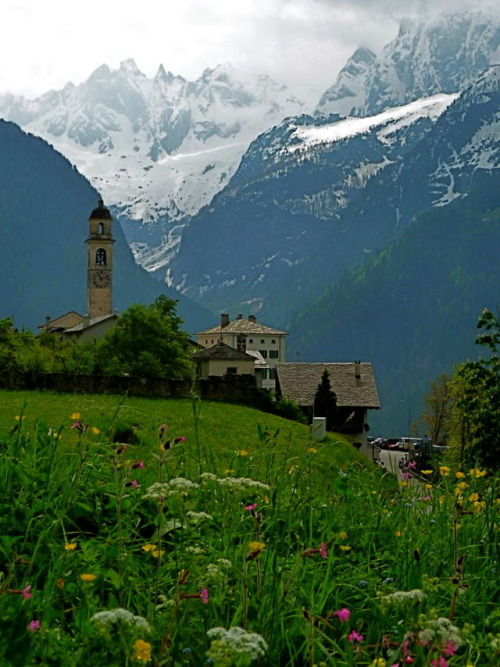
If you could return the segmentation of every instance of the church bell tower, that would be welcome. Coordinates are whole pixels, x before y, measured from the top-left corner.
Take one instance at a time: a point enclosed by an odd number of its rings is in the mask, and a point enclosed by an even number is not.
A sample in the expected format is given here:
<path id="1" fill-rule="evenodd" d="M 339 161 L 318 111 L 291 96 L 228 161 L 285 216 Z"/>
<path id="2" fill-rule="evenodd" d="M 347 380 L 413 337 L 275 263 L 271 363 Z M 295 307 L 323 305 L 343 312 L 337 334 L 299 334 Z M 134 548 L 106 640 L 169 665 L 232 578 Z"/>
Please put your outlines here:
<path id="1" fill-rule="evenodd" d="M 88 260 L 87 279 L 87 317 L 91 319 L 112 314 L 112 249 L 114 242 L 112 235 L 112 217 L 109 211 L 103 204 L 103 200 L 99 199 L 97 208 L 92 211 L 89 218 L 89 235 L 86 240 Z"/>

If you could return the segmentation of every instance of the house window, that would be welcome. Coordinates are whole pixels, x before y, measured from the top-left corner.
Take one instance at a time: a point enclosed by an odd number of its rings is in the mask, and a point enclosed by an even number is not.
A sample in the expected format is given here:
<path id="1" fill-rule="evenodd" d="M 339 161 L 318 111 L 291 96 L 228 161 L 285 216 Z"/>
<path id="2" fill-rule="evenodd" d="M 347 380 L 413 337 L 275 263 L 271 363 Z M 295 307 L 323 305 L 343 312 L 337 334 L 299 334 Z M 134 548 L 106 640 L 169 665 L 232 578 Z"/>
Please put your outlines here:
<path id="1" fill-rule="evenodd" d="M 268 351 L 266 350 L 259 350 L 260 353 L 264 359 L 267 359 Z"/>
<path id="2" fill-rule="evenodd" d="M 272 344 L 276 344 L 276 340 L 274 339 L 272 339 L 271 342 Z"/>
<path id="3" fill-rule="evenodd" d="M 237 373 L 237 367 L 227 367 L 226 370 L 226 374 L 231 375 L 236 375 Z"/>
<path id="4" fill-rule="evenodd" d="M 269 379 L 270 379 L 274 380 L 276 377 L 276 372 L 274 368 L 270 368 L 269 371 Z"/>
<path id="5" fill-rule="evenodd" d="M 260 341 L 261 344 L 264 344 L 265 342 L 264 338 L 263 340 L 262 338 Z"/>
<path id="6" fill-rule="evenodd" d="M 262 369 L 262 379 L 264 380 L 268 378 L 268 369 Z"/>
<path id="7" fill-rule="evenodd" d="M 279 357 L 279 353 L 278 350 L 271 350 L 269 353 L 269 357 L 272 359 L 276 359 Z"/>
<path id="8" fill-rule="evenodd" d="M 249 343 L 253 343 L 253 339 L 251 337 L 249 340 Z"/>
<path id="9" fill-rule="evenodd" d="M 238 335 L 240 336 L 237 336 L 237 348 L 239 351 L 246 352 L 246 337 L 242 335 Z"/>

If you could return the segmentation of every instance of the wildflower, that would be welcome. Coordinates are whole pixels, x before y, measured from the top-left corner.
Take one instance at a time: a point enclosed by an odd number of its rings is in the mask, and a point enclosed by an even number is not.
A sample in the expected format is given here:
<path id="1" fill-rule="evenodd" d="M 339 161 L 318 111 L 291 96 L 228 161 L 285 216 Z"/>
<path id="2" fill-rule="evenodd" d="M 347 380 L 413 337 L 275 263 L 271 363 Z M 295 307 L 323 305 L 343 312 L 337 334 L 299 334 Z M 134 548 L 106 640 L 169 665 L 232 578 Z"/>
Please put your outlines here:
<path id="1" fill-rule="evenodd" d="M 470 469 L 469 472 L 470 476 L 478 478 L 484 477 L 487 474 L 486 470 L 481 470 L 476 468 L 474 469 Z"/>
<path id="2" fill-rule="evenodd" d="M 402 489 L 406 489 L 409 485 L 408 481 L 404 480 L 400 482 L 400 485 Z"/>
<path id="3" fill-rule="evenodd" d="M 370 667 L 386 667 L 386 661 L 382 658 L 375 658 L 370 665 Z"/>
<path id="4" fill-rule="evenodd" d="M 473 503 L 473 508 L 475 512 L 479 512 L 485 509 L 486 506 L 486 502 L 484 501 L 478 501 Z"/>
<path id="5" fill-rule="evenodd" d="M 24 416 L 16 415 L 14 419 L 16 420 L 14 421 L 22 421 L 24 418 Z"/>
<path id="6" fill-rule="evenodd" d="M 344 531 L 343 531 L 338 534 L 339 539 L 346 539 L 348 537 L 348 533 Z"/>
<path id="7" fill-rule="evenodd" d="M 41 624 L 39 620 L 33 620 L 31 621 L 30 621 L 27 627 L 28 631 L 30 632 L 34 632 L 40 629 Z"/>
<path id="8" fill-rule="evenodd" d="M 75 420 L 80 420 L 81 416 L 81 414 L 77 412 L 70 414 L 70 419 Z"/>
<path id="9" fill-rule="evenodd" d="M 162 501 L 167 497 L 176 496 L 185 496 L 194 489 L 198 489 L 199 485 L 185 478 L 174 478 L 166 482 L 155 482 L 149 487 L 143 497 L 145 499 L 149 499 L 158 501 Z"/>
<path id="10" fill-rule="evenodd" d="M 424 489 L 425 488 L 429 490 L 433 488 L 433 485 L 429 483 L 427 483 L 424 485 Z"/>
<path id="11" fill-rule="evenodd" d="M 157 546 L 154 544 L 146 544 L 141 547 L 145 552 L 151 552 L 157 549 Z"/>
<path id="12" fill-rule="evenodd" d="M 307 450 L 308 453 L 313 454 L 317 453 L 318 450 L 314 447 L 309 447 Z"/>
<path id="13" fill-rule="evenodd" d="M 134 658 L 137 660 L 146 662 L 151 660 L 151 644 L 141 639 L 137 639 L 133 646 L 135 653 Z"/>
<path id="14" fill-rule="evenodd" d="M 258 507 L 258 503 L 252 503 L 254 504 L 250 504 L 245 507 L 245 510 L 250 511 L 254 510 Z"/>
<path id="15" fill-rule="evenodd" d="M 222 627 L 218 627 L 208 630 L 207 635 L 211 640 L 211 644 L 207 654 L 208 658 L 220 665 L 235 664 L 248 664 L 252 661 L 263 657 L 268 649 L 268 645 L 262 636 L 256 633 L 249 632 L 240 627 L 236 626 L 227 630 Z"/>
<path id="16" fill-rule="evenodd" d="M 352 547 L 347 545 L 340 545 L 340 549 L 345 552 L 349 552 L 350 551 Z"/>
<path id="17" fill-rule="evenodd" d="M 246 450 L 245 449 L 235 452 L 240 456 L 248 456 L 249 454 L 250 453 Z"/>
<path id="18" fill-rule="evenodd" d="M 431 475 L 433 472 L 433 470 L 422 470 L 421 473 L 425 475 Z"/>
<path id="19" fill-rule="evenodd" d="M 101 431 L 100 430 L 98 427 L 93 426 L 91 430 L 94 435 L 96 435 L 100 434 Z"/>
<path id="20" fill-rule="evenodd" d="M 127 610 L 122 608 L 115 608 L 115 609 L 99 612 L 93 615 L 90 620 L 95 623 L 101 631 L 106 631 L 111 627 L 109 626 L 118 625 L 127 626 L 141 631 L 150 632 L 151 628 L 146 619 L 140 616 L 136 616 Z"/>
<path id="21" fill-rule="evenodd" d="M 21 595 L 22 594 L 24 599 L 28 599 L 32 597 L 32 595 L 30 592 L 32 587 L 30 586 L 32 585 L 28 585 L 21 591 Z"/>
<path id="22" fill-rule="evenodd" d="M 477 493 L 472 493 L 469 497 L 469 501 L 471 502 L 475 502 L 479 500 L 479 494 Z"/>
<path id="23" fill-rule="evenodd" d="M 432 667 L 448 667 L 448 664 L 445 658 L 441 657 L 437 658 L 439 659 L 433 659 L 431 662 Z"/>
<path id="24" fill-rule="evenodd" d="M 139 487 L 140 486 L 137 480 L 135 479 L 131 479 L 133 480 L 130 480 L 125 483 L 125 487 L 131 487 L 135 489 Z"/>
<path id="25" fill-rule="evenodd" d="M 145 465 L 142 460 L 138 460 L 130 467 L 133 469 L 145 469 Z"/>
<path id="26" fill-rule="evenodd" d="M 80 579 L 84 582 L 93 582 L 97 577 L 97 575 L 89 573 L 84 573 L 80 575 Z"/>
<path id="27" fill-rule="evenodd" d="M 459 495 L 460 494 L 461 494 L 464 489 L 468 487 L 468 484 L 465 482 L 461 482 L 457 484 L 455 488 L 455 494 Z"/>
<path id="28" fill-rule="evenodd" d="M 62 589 L 64 588 L 65 584 L 65 582 L 63 578 L 59 578 L 56 580 L 56 584 L 57 588 Z"/>
<path id="29" fill-rule="evenodd" d="M 74 551 L 77 547 L 77 543 L 66 543 L 64 548 L 65 548 L 66 551 Z"/>
<path id="30" fill-rule="evenodd" d="M 225 469 L 224 473 L 230 475 L 228 474 L 232 474 L 234 473 L 234 469 L 227 468 L 229 469 Z"/>
<path id="31" fill-rule="evenodd" d="M 207 513 L 203 512 L 188 511 L 186 514 L 192 524 L 198 524 L 205 520 L 212 520 L 213 516 Z"/>
<path id="32" fill-rule="evenodd" d="M 457 651 L 457 647 L 455 643 L 451 640 L 448 640 L 448 641 L 444 649 L 444 654 L 449 656 L 453 656 L 456 652 Z"/>
<path id="33" fill-rule="evenodd" d="M 203 604 L 208 604 L 209 596 L 208 590 L 207 588 L 203 588 L 200 594 L 200 597 Z"/>
<path id="34" fill-rule="evenodd" d="M 353 643 L 356 642 L 360 642 L 364 640 L 364 636 L 360 634 L 355 630 L 352 630 L 350 634 L 347 637 L 348 641 Z"/>
<path id="35" fill-rule="evenodd" d="M 152 556 L 156 558 L 161 558 L 164 553 L 164 551 L 156 548 L 156 549 L 151 552 Z"/>
<path id="36" fill-rule="evenodd" d="M 323 542 L 321 542 L 320 547 L 320 556 L 323 558 L 327 558 L 328 556 L 328 555 L 325 543 Z"/>
<path id="37" fill-rule="evenodd" d="M 456 473 L 455 471 L 455 476 L 457 479 L 461 479 L 465 477 L 465 473 L 461 472 L 462 471 L 457 471 Z"/>
<path id="38" fill-rule="evenodd" d="M 299 468 L 297 465 L 294 464 L 290 466 L 288 470 L 288 474 L 291 475 L 295 473 Z"/>
<path id="39" fill-rule="evenodd" d="M 450 468 L 447 466 L 441 466 L 440 465 L 439 470 L 442 476 L 448 476 L 450 472 Z"/>
<path id="40" fill-rule="evenodd" d="M 337 617 L 341 623 L 345 622 L 349 619 L 350 615 L 350 610 L 346 608 L 342 608 L 333 612 L 332 615 L 337 616 Z"/>
<path id="41" fill-rule="evenodd" d="M 394 535 L 397 537 L 401 537 L 403 533 L 402 532 L 402 531 L 397 530 L 399 531 L 395 531 Z"/>
<path id="42" fill-rule="evenodd" d="M 391 594 L 386 595 L 382 597 L 382 601 L 386 603 L 401 603 L 408 600 L 414 600 L 417 602 L 421 602 L 425 597 L 424 593 L 418 589 L 414 589 L 409 591 L 397 591 Z"/>
<path id="43" fill-rule="evenodd" d="M 250 551 L 255 552 L 259 552 L 265 550 L 266 546 L 265 543 L 264 543 L 257 541 L 253 541 L 248 543 L 248 547 Z"/>

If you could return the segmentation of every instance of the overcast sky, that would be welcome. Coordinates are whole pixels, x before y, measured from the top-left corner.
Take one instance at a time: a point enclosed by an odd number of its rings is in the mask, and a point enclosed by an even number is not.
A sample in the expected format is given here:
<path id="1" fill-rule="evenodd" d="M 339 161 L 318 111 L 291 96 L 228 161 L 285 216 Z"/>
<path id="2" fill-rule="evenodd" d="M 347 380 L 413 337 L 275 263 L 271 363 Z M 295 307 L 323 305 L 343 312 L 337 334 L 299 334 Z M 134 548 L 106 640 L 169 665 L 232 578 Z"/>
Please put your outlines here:
<path id="1" fill-rule="evenodd" d="M 81 83 L 102 63 L 116 69 L 124 59 L 133 58 L 143 73 L 152 78 L 160 65 L 193 81 L 207 68 L 225 62 L 256 73 L 266 73 L 287 84 L 310 87 L 319 95 L 332 83 L 346 60 L 358 46 L 367 46 L 376 51 L 396 36 L 399 18 L 443 10 L 456 11 L 458 7 L 493 9 L 500 4 L 499 0 L 330 0 L 133 0 L 0 0 L 0 93 L 11 92 L 32 97 L 52 89 L 60 89 L 66 82 Z"/>

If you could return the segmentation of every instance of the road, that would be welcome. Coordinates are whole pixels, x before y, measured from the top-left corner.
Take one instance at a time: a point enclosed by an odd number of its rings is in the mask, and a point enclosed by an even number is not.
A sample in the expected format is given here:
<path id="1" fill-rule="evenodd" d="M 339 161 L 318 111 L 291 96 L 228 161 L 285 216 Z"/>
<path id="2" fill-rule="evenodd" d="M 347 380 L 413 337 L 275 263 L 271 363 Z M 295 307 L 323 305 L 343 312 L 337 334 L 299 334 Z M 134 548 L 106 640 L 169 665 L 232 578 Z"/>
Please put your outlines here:
<path id="1" fill-rule="evenodd" d="M 406 452 L 395 450 L 386 450 L 382 449 L 380 452 L 380 459 L 384 464 L 386 470 L 392 472 L 398 476 L 398 478 L 402 478 L 402 471 L 400 470 L 398 465 L 400 460 L 406 456 Z"/>

